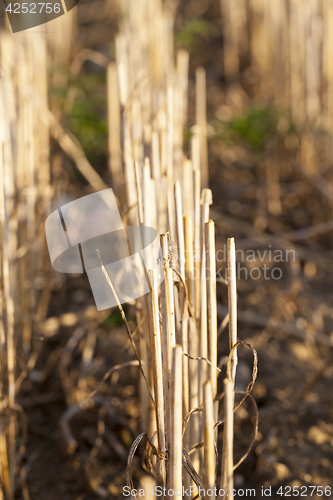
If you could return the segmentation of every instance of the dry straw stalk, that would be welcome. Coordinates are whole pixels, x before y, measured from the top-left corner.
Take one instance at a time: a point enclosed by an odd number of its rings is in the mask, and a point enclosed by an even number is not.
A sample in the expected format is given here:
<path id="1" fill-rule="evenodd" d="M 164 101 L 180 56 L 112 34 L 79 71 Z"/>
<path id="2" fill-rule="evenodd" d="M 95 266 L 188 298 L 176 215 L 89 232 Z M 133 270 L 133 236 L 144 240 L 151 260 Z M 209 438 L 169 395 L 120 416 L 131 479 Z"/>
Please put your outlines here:
<path id="1" fill-rule="evenodd" d="M 182 365 L 182 361 L 183 355 L 181 346 L 177 345 L 173 349 L 172 367 L 171 388 L 171 422 L 170 445 L 169 467 L 170 477 L 170 487 L 175 493 L 178 489 L 182 490 L 182 374 L 183 370 Z M 173 495 L 175 499 L 179 497 Z"/>
<path id="2" fill-rule="evenodd" d="M 235 243 L 234 238 L 229 238 L 227 242 L 227 252 L 228 274 L 228 299 L 229 321 L 229 339 L 230 349 L 232 349 L 233 345 L 237 343 L 237 296 L 236 273 L 236 260 Z M 238 360 L 237 355 L 237 351 L 238 350 L 234 349 L 231 362 L 231 372 L 233 383 L 235 384 L 236 371 Z"/>
<path id="3" fill-rule="evenodd" d="M 215 485 L 216 475 L 215 465 L 216 467 L 215 444 L 214 419 L 213 397 L 212 384 L 210 379 L 204 384 L 203 393 L 203 428 L 204 450 L 204 481 L 205 489 L 214 489 Z"/>
<path id="4" fill-rule="evenodd" d="M 216 368 L 217 364 L 217 314 L 216 291 L 216 271 L 215 248 L 215 226 L 213 221 L 209 220 L 205 225 L 206 264 L 207 307 L 208 343 L 208 358 L 210 362 L 209 371 L 210 376 L 209 377 L 212 383 L 213 396 L 215 396 L 216 392 L 217 376 L 217 372 Z"/>
<path id="5" fill-rule="evenodd" d="M 159 310 L 158 295 L 156 271 L 154 270 L 149 270 L 148 272 L 151 288 L 149 295 L 151 342 L 154 392 L 155 398 L 155 409 L 157 430 L 158 450 L 162 457 L 164 457 L 166 452 L 165 431 L 165 419 L 164 396 L 164 390 L 162 360 L 162 350 L 160 329 L 159 316 Z M 157 472 L 160 477 L 160 480 L 163 484 L 165 480 L 165 461 L 158 459 L 158 470 Z"/>
<path id="6" fill-rule="evenodd" d="M 233 445 L 234 423 L 233 411 L 234 399 L 233 381 L 228 378 L 224 379 L 224 416 L 225 420 L 223 434 L 222 464 L 221 483 L 221 489 L 225 490 L 225 494 L 222 498 L 224 500 L 228 498 L 232 495 L 232 490 L 234 486 L 233 471 Z"/>
<path id="7" fill-rule="evenodd" d="M 161 247 L 162 249 L 164 280 L 162 284 L 161 297 L 162 325 L 162 340 L 164 383 L 165 412 L 166 426 L 166 445 L 169 449 L 170 437 L 170 397 L 171 375 L 172 353 L 172 349 L 175 345 L 174 303 L 173 288 L 173 272 L 169 265 L 170 256 L 169 241 L 169 233 L 165 233 L 161 235 Z"/>

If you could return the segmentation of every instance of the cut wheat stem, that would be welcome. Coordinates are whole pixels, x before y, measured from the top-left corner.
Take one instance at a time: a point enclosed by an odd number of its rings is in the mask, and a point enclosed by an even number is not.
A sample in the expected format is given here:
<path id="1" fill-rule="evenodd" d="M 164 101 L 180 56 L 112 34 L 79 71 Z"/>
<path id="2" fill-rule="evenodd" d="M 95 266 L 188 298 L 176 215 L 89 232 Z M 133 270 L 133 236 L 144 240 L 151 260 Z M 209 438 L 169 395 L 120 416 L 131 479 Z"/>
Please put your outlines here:
<path id="1" fill-rule="evenodd" d="M 216 477 L 215 434 L 214 427 L 214 418 L 213 399 L 212 384 L 210 379 L 204 384 L 203 391 L 203 430 L 204 452 L 204 481 L 205 489 L 214 489 L 215 485 Z"/>
<path id="2" fill-rule="evenodd" d="M 213 221 L 209 220 L 205 225 L 206 264 L 206 275 L 207 297 L 207 328 L 208 346 L 207 350 L 208 354 L 208 358 L 211 364 L 209 368 L 210 379 L 212 383 L 213 394 L 215 397 L 217 382 L 217 372 L 215 367 L 217 366 L 217 313 L 216 290 L 216 270 L 215 247 L 215 226 Z"/>
<path id="3" fill-rule="evenodd" d="M 165 463 L 163 458 L 166 453 L 165 430 L 164 386 L 163 378 L 164 379 L 162 360 L 162 348 L 159 318 L 159 307 L 156 270 L 149 270 L 148 272 L 151 288 L 149 295 L 149 299 L 151 334 L 151 345 L 154 389 L 155 401 L 155 408 L 158 446 L 158 450 L 162 457 L 162 459 L 158 458 L 158 469 L 157 473 L 159 477 L 159 481 L 163 484 L 165 483 Z"/>
<path id="4" fill-rule="evenodd" d="M 228 274 L 228 299 L 229 321 L 229 338 L 230 350 L 237 342 L 237 296 L 236 273 L 236 260 L 235 243 L 234 238 L 229 238 L 227 242 L 227 252 Z M 231 367 L 232 379 L 235 386 L 236 370 L 238 361 L 236 348 L 233 352 Z"/>
<path id="5" fill-rule="evenodd" d="M 171 416 L 170 449 L 169 461 L 170 483 L 170 488 L 175 492 L 179 490 L 182 491 L 182 418 L 182 374 L 183 370 L 182 365 L 182 361 L 183 357 L 182 352 L 182 347 L 178 345 L 173 348 L 172 366 L 171 387 Z M 173 497 L 169 497 L 175 499 L 179 497 L 175 493 Z"/>
<path id="6" fill-rule="evenodd" d="M 196 121 L 199 128 L 200 156 L 200 169 L 202 177 L 202 186 L 207 189 L 209 184 L 208 161 L 207 134 L 206 107 L 206 74 L 204 68 L 200 67 L 196 71 Z"/>
<path id="7" fill-rule="evenodd" d="M 162 284 L 161 302 L 162 318 L 162 340 L 164 383 L 165 412 L 166 428 L 166 447 L 169 448 L 170 438 L 170 395 L 171 373 L 172 349 L 175 344 L 174 312 L 173 297 L 173 273 L 169 266 L 170 255 L 169 240 L 169 233 L 161 234 L 161 243 L 163 263 L 164 280 Z"/>
<path id="8" fill-rule="evenodd" d="M 222 465 L 221 482 L 221 489 L 225 490 L 225 494 L 222 498 L 224 500 L 231 496 L 234 485 L 233 472 L 233 445 L 234 423 L 233 409 L 234 403 L 234 395 L 233 382 L 228 377 L 224 381 L 224 417 L 225 419 L 223 433 Z"/>

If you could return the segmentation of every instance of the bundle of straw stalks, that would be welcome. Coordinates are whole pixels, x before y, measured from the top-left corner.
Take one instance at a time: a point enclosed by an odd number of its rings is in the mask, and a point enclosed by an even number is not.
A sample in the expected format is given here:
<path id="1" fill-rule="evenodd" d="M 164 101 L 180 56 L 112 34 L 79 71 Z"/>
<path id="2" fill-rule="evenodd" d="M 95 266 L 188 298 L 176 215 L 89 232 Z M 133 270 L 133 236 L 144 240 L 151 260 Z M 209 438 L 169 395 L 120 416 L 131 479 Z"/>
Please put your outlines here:
<path id="1" fill-rule="evenodd" d="M 332 138 L 333 128 L 332 88 L 333 82 L 333 40 L 331 28 L 333 19 L 333 6 L 329 0 L 314 0 L 310 2 L 299 0 L 278 1 L 268 0 L 243 1 L 221 0 L 224 44 L 224 72 L 227 84 L 227 103 L 239 110 L 250 103 L 248 95 L 260 102 L 272 104 L 281 109 L 289 110 L 292 121 L 300 131 L 299 159 L 306 173 L 314 174 L 319 160 L 327 163 L 331 155 L 331 140 L 317 140 L 319 132 L 325 132 Z M 281 133 L 284 126 L 281 122 Z"/>
<path id="2" fill-rule="evenodd" d="M 148 438 L 148 463 L 157 483 L 168 489 L 166 496 L 175 497 L 182 486 L 209 489 L 219 487 L 219 497 L 225 498 L 233 487 L 233 413 L 250 393 L 256 374 L 256 360 L 252 379 L 240 403 L 234 407 L 237 360 L 237 303 L 234 238 L 228 239 L 228 272 L 230 351 L 223 393 L 218 394 L 219 356 L 217 338 L 217 315 L 215 245 L 215 224 L 208 216 L 213 194 L 208 187 L 208 171 L 205 70 L 199 67 L 196 72 L 196 123 L 192 126 L 189 149 L 184 147 L 184 134 L 187 123 L 189 53 L 182 49 L 173 54 L 173 11 L 158 0 L 145 0 L 138 5 L 134 0 L 127 0 L 121 29 L 116 39 L 116 61 L 108 66 L 109 130 L 109 164 L 116 194 L 127 207 L 127 220 L 132 224 L 155 227 L 161 235 L 161 260 L 163 264 L 164 280 L 159 290 L 156 284 L 156 271 L 147 270 L 150 293 L 136 302 L 140 338 L 139 353 L 145 375 L 141 385 L 141 434 L 134 442 L 129 455 L 127 471 L 128 486 L 133 490 L 132 471 L 135 451 L 143 438 Z M 223 445 L 218 440 L 217 427 L 224 422 Z M 256 433 L 257 423 L 255 411 L 252 445 Z M 221 474 L 218 473 L 218 450 L 221 454 Z M 218 406 L 224 396 L 223 408 Z"/>
<path id="3" fill-rule="evenodd" d="M 5 31 L 0 34 L 0 274 L 0 444 L 0 498 L 13 498 L 15 489 L 15 479 L 24 449 L 25 434 L 24 413 L 16 401 L 16 395 L 29 370 L 33 368 L 36 361 L 36 339 L 33 335 L 39 328 L 46 315 L 51 290 L 42 271 L 47 256 L 45 251 L 43 222 L 50 209 L 52 190 L 50 183 L 49 132 L 44 119 L 48 110 L 47 85 L 46 40 L 38 34 L 32 37 L 22 35 L 16 39 Z M 18 356 L 20 360 L 20 370 L 17 364 Z"/>
<path id="4" fill-rule="evenodd" d="M 48 306 L 54 282 L 54 276 L 47 270 L 48 256 L 45 243 L 44 221 L 51 209 L 51 201 L 55 193 L 59 196 L 62 190 L 62 185 L 52 184 L 52 174 L 50 164 L 50 138 L 49 123 L 54 117 L 50 114 L 48 99 L 48 74 L 55 75 L 55 67 L 68 64 L 74 15 L 70 14 L 53 22 L 57 37 L 53 31 L 33 29 L 13 36 L 9 24 L 0 33 L 0 498 L 13 499 L 15 491 L 15 478 L 19 473 L 23 491 L 26 482 L 24 469 L 21 464 L 25 448 L 26 424 L 23 409 L 17 404 L 16 397 L 25 378 L 36 364 L 39 348 L 39 339 L 43 334 L 43 322 L 47 315 Z M 59 30 L 65 33 L 59 37 Z"/>
<path id="5" fill-rule="evenodd" d="M 157 483 L 171 491 L 166 496 L 177 496 L 176 490 L 193 485 L 206 490 L 216 486 L 222 490 L 215 495 L 224 499 L 233 487 L 233 471 L 247 456 L 248 450 L 237 464 L 233 464 L 233 414 L 250 394 L 256 377 L 256 351 L 249 345 L 254 355 L 253 377 L 241 399 L 234 405 L 237 362 L 237 303 L 234 239 L 228 242 L 229 338 L 230 349 L 223 391 L 218 378 L 225 359 L 218 350 L 215 248 L 215 226 L 209 215 L 212 196 L 209 185 L 206 110 L 205 70 L 199 67 L 196 72 L 196 123 L 192 124 L 189 148 L 184 147 L 184 133 L 187 127 L 189 54 L 184 49 L 173 55 L 173 3 L 165 5 L 161 0 L 123 1 L 121 28 L 116 40 L 116 61 L 107 66 L 109 149 L 109 165 L 114 192 L 125 209 L 127 224 L 154 227 L 161 236 L 161 256 L 164 278 L 161 288 L 157 286 L 156 271 L 148 268 L 146 274 L 150 293 L 136 301 L 139 338 L 137 347 L 126 322 L 141 372 L 140 393 L 141 433 L 130 448 L 127 469 L 127 484 L 132 489 L 133 454 L 145 436 L 148 440 L 147 463 Z M 89 163 L 80 147 L 61 127 L 47 107 L 47 37 L 22 35 L 15 40 L 4 31 L 0 36 L 0 198 L 1 233 L 0 262 L 1 279 L 0 285 L 0 498 L 13 499 L 15 492 L 15 477 L 19 471 L 22 488 L 26 481 L 24 468 L 20 466 L 25 444 L 24 413 L 14 397 L 28 372 L 34 368 L 38 351 L 38 334 L 42 332 L 53 282 L 41 271 L 45 264 L 44 225 L 53 193 L 60 190 L 51 181 L 49 143 L 49 131 L 76 164 L 94 190 L 104 189 L 106 185 Z M 254 409 L 252 445 L 256 437 L 257 413 L 252 399 Z M 89 408 L 89 400 L 78 401 L 77 408 Z M 217 428 L 224 423 L 223 440 L 219 440 Z M 79 328 L 74 334 L 73 343 L 80 340 L 82 332 Z M 17 352 L 22 352 L 22 369 L 18 370 Z M 68 430 L 67 414 L 63 419 L 63 429 Z M 114 292 L 114 287 L 103 267 L 104 275 Z M 76 443 L 70 440 L 71 450 L 75 449 Z M 67 49 L 61 63 L 69 57 Z M 72 405 L 70 414 L 76 411 Z"/>

